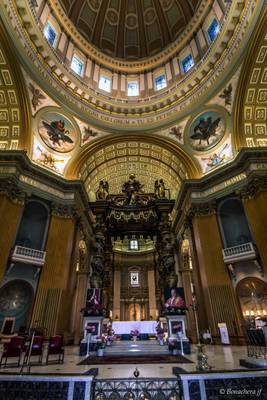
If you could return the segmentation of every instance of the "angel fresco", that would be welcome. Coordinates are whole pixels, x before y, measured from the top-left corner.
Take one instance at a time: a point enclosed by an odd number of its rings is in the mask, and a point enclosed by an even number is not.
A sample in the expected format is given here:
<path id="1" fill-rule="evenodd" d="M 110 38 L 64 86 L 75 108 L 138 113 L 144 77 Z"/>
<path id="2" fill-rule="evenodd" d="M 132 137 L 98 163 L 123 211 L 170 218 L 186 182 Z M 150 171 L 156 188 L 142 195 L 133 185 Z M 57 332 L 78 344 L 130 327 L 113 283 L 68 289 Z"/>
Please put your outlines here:
<path id="1" fill-rule="evenodd" d="M 226 154 L 223 152 L 228 148 L 228 144 L 226 144 L 222 149 L 214 153 L 208 157 L 202 157 L 202 160 L 206 162 L 207 170 L 214 168 L 220 165 L 224 162 L 226 161 Z"/>
<path id="2" fill-rule="evenodd" d="M 213 121 L 211 116 L 207 118 L 200 118 L 199 123 L 195 126 L 194 130 L 194 134 L 189 137 L 194 140 L 199 140 L 199 144 L 201 144 L 202 140 L 206 140 L 208 145 L 209 144 L 209 140 L 211 136 L 215 136 L 216 134 L 216 130 L 218 126 L 221 119 L 222 118 L 218 118 Z"/>
<path id="3" fill-rule="evenodd" d="M 73 143 L 73 141 L 69 136 L 69 130 L 65 129 L 65 124 L 64 120 L 54 120 L 56 121 L 52 121 L 49 125 L 47 122 L 43 121 L 43 124 L 47 131 L 47 133 L 52 143 L 55 145 L 61 146 L 62 142 L 65 143 L 63 142 Z"/>
<path id="4" fill-rule="evenodd" d="M 64 116 L 56 112 L 50 111 L 52 112 L 47 112 L 40 118 L 39 123 L 39 133 L 42 139 L 46 145 L 56 151 L 61 153 L 66 152 L 73 150 L 77 140 L 77 131 L 74 126 L 72 122 Z"/>
<path id="5" fill-rule="evenodd" d="M 224 135 L 225 131 L 225 120 L 223 116 L 219 112 L 215 111 L 208 111 L 203 113 L 197 118 L 194 121 L 191 125 L 189 133 L 189 138 L 191 146 L 196 150 L 207 150 L 217 144 L 221 140 Z"/>

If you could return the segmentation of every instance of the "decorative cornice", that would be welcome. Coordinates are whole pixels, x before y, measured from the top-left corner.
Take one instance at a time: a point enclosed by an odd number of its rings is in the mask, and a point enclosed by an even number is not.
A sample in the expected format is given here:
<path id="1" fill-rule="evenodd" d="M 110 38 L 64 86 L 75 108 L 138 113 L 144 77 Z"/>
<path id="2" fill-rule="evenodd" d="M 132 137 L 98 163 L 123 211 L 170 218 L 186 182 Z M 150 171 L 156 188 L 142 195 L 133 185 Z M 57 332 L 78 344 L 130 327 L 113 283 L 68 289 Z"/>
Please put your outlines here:
<path id="1" fill-rule="evenodd" d="M 49 201 L 54 204 L 53 211 L 53 215 L 64 217 L 71 217 L 77 220 L 82 214 L 85 215 L 86 223 L 90 231 L 92 224 L 92 213 L 89 207 L 87 194 L 81 181 L 75 180 L 66 180 L 35 165 L 29 160 L 25 152 L 21 151 L 0 151 L 0 177 L 2 192 L 7 194 L 15 199 L 16 197 L 22 201 L 26 195 L 29 196 L 34 195 Z"/>

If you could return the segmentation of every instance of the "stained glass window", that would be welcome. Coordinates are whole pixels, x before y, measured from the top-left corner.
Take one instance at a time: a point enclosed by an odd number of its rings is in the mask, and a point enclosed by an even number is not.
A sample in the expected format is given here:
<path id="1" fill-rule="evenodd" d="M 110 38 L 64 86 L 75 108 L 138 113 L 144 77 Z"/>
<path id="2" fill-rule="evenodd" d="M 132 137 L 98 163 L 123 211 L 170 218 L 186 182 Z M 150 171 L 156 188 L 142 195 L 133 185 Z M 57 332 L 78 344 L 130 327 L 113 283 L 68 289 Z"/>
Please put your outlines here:
<path id="1" fill-rule="evenodd" d="M 100 76 L 99 83 L 99 88 L 105 91 L 110 92 L 111 92 L 111 79 L 105 76 Z"/>
<path id="2" fill-rule="evenodd" d="M 194 65 L 194 61 L 192 56 L 190 53 L 189 55 L 185 57 L 182 61 L 182 66 L 184 73 L 188 72 Z"/>
<path id="3" fill-rule="evenodd" d="M 130 81 L 132 82 L 128 82 L 128 96 L 138 96 L 139 94 L 139 86 L 137 81 Z"/>
<path id="4" fill-rule="evenodd" d="M 81 76 L 83 76 L 84 64 L 84 62 L 76 55 L 75 54 L 72 58 L 71 67 L 72 70 L 77 74 Z"/>
<path id="5" fill-rule="evenodd" d="M 139 280 L 139 272 L 137 271 L 133 271 L 135 272 L 130 272 L 130 282 L 131 286 L 138 286 L 140 285 Z"/>
<path id="6" fill-rule="evenodd" d="M 44 35 L 48 42 L 51 46 L 55 46 L 57 34 L 55 29 L 53 27 L 50 22 L 47 22 L 44 29 Z"/>
<path id="7" fill-rule="evenodd" d="M 208 36 L 211 42 L 214 41 L 218 34 L 220 29 L 220 27 L 219 23 L 216 18 L 214 18 L 208 29 L 207 34 L 208 32 Z"/>
<path id="8" fill-rule="evenodd" d="M 166 76 L 163 74 L 155 78 L 155 84 L 156 90 L 160 90 L 166 87 L 167 85 L 166 80 Z"/>

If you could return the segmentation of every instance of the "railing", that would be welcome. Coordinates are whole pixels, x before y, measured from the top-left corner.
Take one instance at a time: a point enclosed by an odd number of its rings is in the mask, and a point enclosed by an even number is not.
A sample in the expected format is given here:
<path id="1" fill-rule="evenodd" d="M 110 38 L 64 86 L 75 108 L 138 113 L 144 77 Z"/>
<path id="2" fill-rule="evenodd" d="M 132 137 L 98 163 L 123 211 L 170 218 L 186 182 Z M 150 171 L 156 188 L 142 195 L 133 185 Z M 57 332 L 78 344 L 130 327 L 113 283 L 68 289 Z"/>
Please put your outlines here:
<path id="1" fill-rule="evenodd" d="M 18 374 L 8 375 L 8 374 L 0 375 L 0 399 L 12 400 L 41 399 L 48 399 L 85 400 L 90 400 L 90 395 L 92 376 L 80 376 L 48 375 L 36 375 L 32 374 L 27 376 Z"/>
<path id="2" fill-rule="evenodd" d="M 247 332 L 247 349 L 248 357 L 252 357 L 261 358 L 267 359 L 267 327 L 263 329 L 248 329 Z"/>
<path id="3" fill-rule="evenodd" d="M 225 263 L 229 264 L 234 262 L 250 260 L 256 259 L 257 256 L 255 248 L 253 244 L 254 243 L 249 242 L 244 244 L 243 244 L 232 247 L 227 248 L 222 250 L 223 254 L 223 258 Z"/>
<path id="4" fill-rule="evenodd" d="M 178 380 L 174 378 L 164 379 L 146 379 L 140 378 L 142 379 L 98 379 L 92 382 L 91 400 L 101 400 L 122 399 L 127 400 L 152 399 L 159 399 L 163 400 L 167 399 L 178 400 L 182 398 Z"/>
<path id="5" fill-rule="evenodd" d="M 39 266 L 43 266 L 45 261 L 46 252 L 30 248 L 17 245 L 15 247 L 11 256 L 12 261 L 22 262 L 22 263 L 38 265 Z"/>

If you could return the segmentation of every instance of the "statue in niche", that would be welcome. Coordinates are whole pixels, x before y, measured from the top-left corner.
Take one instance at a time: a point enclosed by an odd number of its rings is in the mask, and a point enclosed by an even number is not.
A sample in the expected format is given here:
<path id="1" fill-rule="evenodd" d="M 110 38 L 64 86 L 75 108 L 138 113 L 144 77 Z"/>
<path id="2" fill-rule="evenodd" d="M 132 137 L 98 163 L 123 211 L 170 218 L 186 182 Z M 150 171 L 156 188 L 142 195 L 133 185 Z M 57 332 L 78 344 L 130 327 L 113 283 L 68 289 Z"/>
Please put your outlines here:
<path id="1" fill-rule="evenodd" d="M 80 240 L 79 245 L 79 255 L 78 259 L 79 269 L 84 270 L 87 268 L 87 249 L 86 244 L 84 240 Z"/>
<path id="2" fill-rule="evenodd" d="M 99 182 L 99 186 L 96 192 L 96 199 L 99 200 L 105 200 L 107 197 L 109 193 L 109 185 L 107 181 L 100 180 L 102 181 Z"/>
<path id="3" fill-rule="evenodd" d="M 166 198 L 166 190 L 164 182 L 164 180 L 162 179 L 158 180 L 156 180 L 154 184 L 154 194 L 155 194 L 157 198 L 162 198 L 160 199 Z"/>
<path id="4" fill-rule="evenodd" d="M 129 180 L 123 184 L 122 188 L 122 192 L 126 195 L 126 198 L 124 202 L 125 205 L 134 205 L 139 204 L 139 198 L 138 194 L 142 193 L 142 190 L 143 186 L 140 182 L 135 179 L 135 173 L 134 175 L 133 173 L 129 175 Z"/>
<path id="5" fill-rule="evenodd" d="M 154 194 L 157 196 L 155 197 L 159 197 L 159 182 L 157 179 L 154 184 Z"/>
<path id="6" fill-rule="evenodd" d="M 165 185 L 163 179 L 160 179 L 159 182 L 159 189 L 158 187 L 159 198 L 165 198 L 165 194 L 166 190 Z"/>

